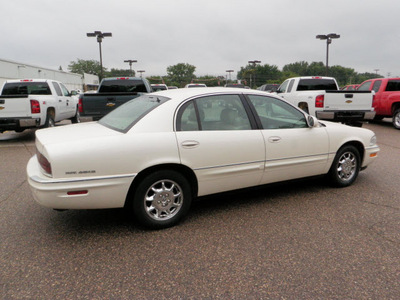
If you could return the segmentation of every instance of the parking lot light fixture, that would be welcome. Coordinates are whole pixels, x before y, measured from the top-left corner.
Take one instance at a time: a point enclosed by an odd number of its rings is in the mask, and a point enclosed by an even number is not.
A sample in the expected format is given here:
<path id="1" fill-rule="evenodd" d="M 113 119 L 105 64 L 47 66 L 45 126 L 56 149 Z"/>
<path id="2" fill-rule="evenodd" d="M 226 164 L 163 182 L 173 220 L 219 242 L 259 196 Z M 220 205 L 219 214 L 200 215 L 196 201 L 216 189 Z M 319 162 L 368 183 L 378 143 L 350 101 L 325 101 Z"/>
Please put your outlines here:
<path id="1" fill-rule="evenodd" d="M 146 70 L 139 70 L 136 72 L 140 73 L 140 77 L 142 78 L 142 73 L 146 72 L 144 71 Z"/>
<path id="2" fill-rule="evenodd" d="M 132 76 L 132 63 L 134 63 L 138 61 L 136 60 L 124 60 L 124 62 L 129 63 L 130 69 L 130 76 Z"/>
<path id="3" fill-rule="evenodd" d="M 104 37 L 112 37 L 112 33 L 110 32 L 106 32 L 104 33 L 100 31 L 95 31 L 91 33 L 87 33 L 87 37 L 97 37 L 97 42 L 99 43 L 100 59 L 100 68 L 101 66 L 100 73 L 100 81 L 103 77 L 103 70 L 102 57 L 102 53 L 101 44 Z"/>
<path id="4" fill-rule="evenodd" d="M 328 76 L 328 70 L 329 50 L 329 44 L 331 44 L 332 40 L 333 39 L 337 39 L 341 36 L 335 33 L 329 33 L 331 34 L 323 35 L 317 35 L 316 38 L 322 40 L 326 40 L 327 47 L 326 48 L 326 76 Z"/>
<path id="5" fill-rule="evenodd" d="M 226 71 L 229 75 L 229 81 L 231 81 L 231 73 L 235 71 L 233 70 L 226 70 Z M 228 75 L 226 81 L 228 84 Z"/>

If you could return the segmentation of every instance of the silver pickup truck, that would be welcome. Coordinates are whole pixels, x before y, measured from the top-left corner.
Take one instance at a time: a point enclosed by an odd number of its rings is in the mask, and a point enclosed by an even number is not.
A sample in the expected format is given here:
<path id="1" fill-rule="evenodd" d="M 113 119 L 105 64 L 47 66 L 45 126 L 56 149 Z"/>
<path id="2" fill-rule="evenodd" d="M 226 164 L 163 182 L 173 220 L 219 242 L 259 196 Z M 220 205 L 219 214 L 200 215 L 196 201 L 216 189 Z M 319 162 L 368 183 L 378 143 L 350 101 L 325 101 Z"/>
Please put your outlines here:
<path id="1" fill-rule="evenodd" d="M 335 79 L 331 77 L 294 77 L 284 81 L 277 90 L 277 94 L 289 102 L 301 108 L 308 113 L 322 120 L 334 121 L 356 126 L 362 126 L 362 122 L 371 120 L 375 117 L 375 112 L 372 106 L 373 100 L 373 92 L 355 91 L 340 91 Z"/>

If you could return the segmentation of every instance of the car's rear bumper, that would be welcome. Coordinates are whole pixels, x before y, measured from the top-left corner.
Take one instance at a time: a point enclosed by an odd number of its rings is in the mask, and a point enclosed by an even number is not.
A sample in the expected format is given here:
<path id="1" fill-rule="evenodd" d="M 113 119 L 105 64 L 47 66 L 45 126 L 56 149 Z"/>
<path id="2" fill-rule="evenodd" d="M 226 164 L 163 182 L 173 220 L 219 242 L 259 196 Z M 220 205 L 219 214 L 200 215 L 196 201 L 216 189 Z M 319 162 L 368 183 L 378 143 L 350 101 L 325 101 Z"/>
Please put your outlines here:
<path id="1" fill-rule="evenodd" d="M 123 207 L 131 184 L 135 175 L 132 174 L 116 176 L 98 177 L 85 177 L 73 178 L 55 179 L 44 176 L 40 170 L 36 155 L 29 160 L 27 167 L 27 175 L 29 184 L 34 198 L 40 205 L 55 209 L 91 209 L 114 208 Z"/>
<path id="2" fill-rule="evenodd" d="M 367 121 L 372 120 L 375 116 L 376 112 L 374 111 L 316 111 L 316 117 L 321 120 L 325 120 L 341 122 L 362 121 Z"/>
<path id="3" fill-rule="evenodd" d="M 17 130 L 22 129 L 39 127 L 40 125 L 40 118 L 26 118 L 20 117 L 22 118 L 0 118 L 0 130 Z"/>

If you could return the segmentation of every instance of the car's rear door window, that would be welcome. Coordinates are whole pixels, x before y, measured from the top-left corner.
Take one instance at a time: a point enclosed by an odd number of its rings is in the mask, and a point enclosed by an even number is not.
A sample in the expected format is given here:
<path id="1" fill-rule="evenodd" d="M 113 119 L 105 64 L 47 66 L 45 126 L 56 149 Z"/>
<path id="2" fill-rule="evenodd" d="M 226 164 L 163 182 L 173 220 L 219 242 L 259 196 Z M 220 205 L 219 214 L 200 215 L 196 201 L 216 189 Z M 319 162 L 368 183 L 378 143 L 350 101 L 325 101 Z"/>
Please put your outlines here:
<path id="1" fill-rule="evenodd" d="M 178 114 L 177 125 L 177 130 L 180 131 L 207 130 L 251 130 L 251 124 L 248 115 L 239 95 L 217 95 L 198 98 L 183 106 Z"/>

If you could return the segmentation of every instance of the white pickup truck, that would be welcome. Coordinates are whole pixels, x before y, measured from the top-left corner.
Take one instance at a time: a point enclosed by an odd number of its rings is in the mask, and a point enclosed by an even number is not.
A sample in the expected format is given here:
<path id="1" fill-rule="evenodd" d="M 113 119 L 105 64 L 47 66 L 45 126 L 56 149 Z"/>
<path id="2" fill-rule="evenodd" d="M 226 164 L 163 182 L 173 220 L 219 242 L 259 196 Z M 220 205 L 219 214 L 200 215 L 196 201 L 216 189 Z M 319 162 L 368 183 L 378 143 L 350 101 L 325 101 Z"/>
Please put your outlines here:
<path id="1" fill-rule="evenodd" d="M 70 119 L 74 123 L 80 122 L 80 117 L 78 107 L 78 98 L 71 95 L 67 88 L 60 82 L 52 80 L 42 79 L 27 79 L 25 80 L 10 80 L 5 82 L 1 91 L 0 98 L 0 133 L 10 130 L 21 132 L 28 128 L 52 127 L 57 122 L 66 119 Z"/>
<path id="2" fill-rule="evenodd" d="M 361 91 L 340 91 L 335 79 L 331 77 L 294 77 L 284 81 L 277 90 L 277 94 L 289 102 L 295 105 L 319 119 L 339 122 L 355 126 L 362 126 L 362 122 L 371 120 L 375 117 L 375 112 L 372 106 L 374 93 Z"/>

